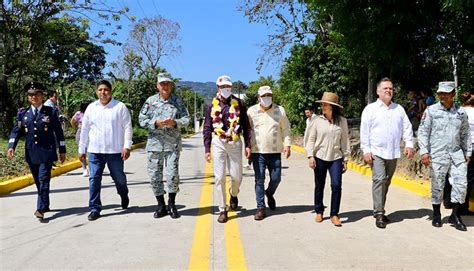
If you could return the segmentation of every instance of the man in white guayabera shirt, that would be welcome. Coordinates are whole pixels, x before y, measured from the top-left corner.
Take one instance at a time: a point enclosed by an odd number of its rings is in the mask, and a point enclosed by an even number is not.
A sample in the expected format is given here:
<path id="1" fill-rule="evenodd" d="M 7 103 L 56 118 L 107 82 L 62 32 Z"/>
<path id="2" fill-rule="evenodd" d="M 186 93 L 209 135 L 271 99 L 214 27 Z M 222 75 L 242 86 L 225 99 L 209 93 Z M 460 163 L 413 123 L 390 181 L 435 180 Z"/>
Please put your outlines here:
<path id="1" fill-rule="evenodd" d="M 106 164 L 115 183 L 117 191 L 121 198 L 121 205 L 123 209 L 128 208 L 129 202 L 127 182 L 126 176 L 124 172 L 124 161 L 129 158 L 132 141 L 132 126 L 130 113 L 126 106 L 121 102 L 112 97 L 112 86 L 110 82 L 103 80 L 97 84 L 96 93 L 99 99 L 89 105 L 84 114 L 82 124 L 78 153 L 81 161 L 85 160 L 85 153 L 87 148 L 90 172 L 89 181 L 89 190 L 90 194 L 89 205 L 90 212 L 88 220 L 93 221 L 100 217 L 102 205 L 100 197 L 102 175 Z"/>
<path id="2" fill-rule="evenodd" d="M 275 210 L 276 206 L 274 195 L 281 180 L 281 167 L 282 169 L 281 157 L 282 151 L 287 159 L 291 154 L 291 149 L 290 124 L 283 107 L 273 103 L 273 93 L 270 86 L 261 86 L 258 90 L 258 99 L 259 103 L 250 107 L 247 112 L 251 129 L 251 154 L 255 175 L 255 189 L 257 209 L 254 219 L 258 221 L 263 220 L 266 216 L 266 207 L 264 197 L 267 196 L 268 205 L 271 210 Z M 265 189 L 265 172 L 267 168 L 269 172 L 269 183 L 267 189 Z"/>
<path id="3" fill-rule="evenodd" d="M 396 168 L 397 160 L 400 156 L 400 141 L 403 137 L 405 144 L 404 152 L 409 160 L 413 158 L 413 141 L 412 126 L 402 106 L 392 102 L 393 94 L 393 84 L 389 78 L 382 78 L 377 85 L 377 94 L 379 98 L 374 102 L 366 106 L 362 113 L 360 131 L 360 138 L 361 146 L 364 156 L 364 161 L 372 167 L 372 189 L 374 216 L 376 220 L 376 226 L 379 228 L 385 228 L 386 224 L 390 222 L 388 218 L 385 214 L 385 207 L 386 197 L 391 180 Z"/>

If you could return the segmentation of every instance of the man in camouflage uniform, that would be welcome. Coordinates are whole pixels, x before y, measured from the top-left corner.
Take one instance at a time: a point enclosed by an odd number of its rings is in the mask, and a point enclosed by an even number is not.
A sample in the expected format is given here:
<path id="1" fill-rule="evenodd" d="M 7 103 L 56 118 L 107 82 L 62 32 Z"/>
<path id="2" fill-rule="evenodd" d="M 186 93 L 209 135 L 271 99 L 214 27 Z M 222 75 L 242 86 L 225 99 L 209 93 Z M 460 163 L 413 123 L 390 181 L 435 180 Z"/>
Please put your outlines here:
<path id="1" fill-rule="evenodd" d="M 432 226 L 441 228 L 442 224 L 440 209 L 440 205 L 442 201 L 442 193 L 447 175 L 449 182 L 452 186 L 451 201 L 453 205 L 451 216 L 449 218 L 449 223 L 453 224 L 456 229 L 463 231 L 467 230 L 459 215 L 459 206 L 464 203 L 467 186 L 467 164 L 470 159 L 472 148 L 470 142 L 470 135 L 468 119 L 465 110 L 454 103 L 455 90 L 455 86 L 454 82 L 440 82 L 437 92 L 440 102 L 430 106 L 426 109 L 422 117 L 422 121 L 418 133 L 418 138 L 422 163 L 426 166 L 430 165 L 432 178 L 431 189 L 431 201 L 433 205 L 433 215 Z"/>
<path id="2" fill-rule="evenodd" d="M 148 98 L 141 109 L 139 116 L 139 122 L 141 127 L 148 128 L 149 132 L 146 149 L 148 153 L 148 173 L 151 179 L 152 188 L 158 202 L 158 207 L 154 215 L 155 218 L 163 217 L 169 213 L 172 218 L 178 218 L 179 215 L 175 206 L 175 199 L 176 195 L 179 191 L 179 180 L 178 169 L 180 152 L 182 148 L 182 143 L 180 131 L 180 127 L 188 125 L 189 121 L 189 114 L 183 100 L 172 92 L 174 87 L 174 83 L 171 77 L 168 73 L 160 73 L 158 76 L 157 86 L 159 93 Z M 168 208 L 166 206 L 164 199 L 163 170 L 167 178 L 167 192 L 169 193 Z"/>

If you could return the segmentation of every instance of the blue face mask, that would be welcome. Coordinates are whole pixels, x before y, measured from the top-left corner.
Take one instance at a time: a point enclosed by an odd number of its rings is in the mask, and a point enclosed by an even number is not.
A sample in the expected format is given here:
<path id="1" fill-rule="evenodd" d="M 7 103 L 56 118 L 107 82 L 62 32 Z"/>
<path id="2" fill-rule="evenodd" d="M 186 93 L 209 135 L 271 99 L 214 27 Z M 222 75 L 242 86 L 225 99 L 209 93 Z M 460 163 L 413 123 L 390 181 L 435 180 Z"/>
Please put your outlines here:
<path id="1" fill-rule="evenodd" d="M 222 89 L 221 90 L 220 95 L 224 98 L 226 99 L 231 96 L 232 92 L 232 89 L 230 88 L 224 88 Z"/>
<path id="2" fill-rule="evenodd" d="M 260 97 L 260 105 L 262 105 L 264 107 L 268 107 L 272 105 L 272 97 L 267 96 L 265 97 Z"/>

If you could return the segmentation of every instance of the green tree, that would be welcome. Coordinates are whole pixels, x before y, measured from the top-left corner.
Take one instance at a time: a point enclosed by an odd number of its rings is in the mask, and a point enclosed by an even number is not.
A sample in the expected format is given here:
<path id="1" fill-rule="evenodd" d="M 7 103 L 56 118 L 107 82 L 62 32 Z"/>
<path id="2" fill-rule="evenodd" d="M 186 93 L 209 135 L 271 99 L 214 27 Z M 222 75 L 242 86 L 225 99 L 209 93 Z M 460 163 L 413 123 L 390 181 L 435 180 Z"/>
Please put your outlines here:
<path id="1" fill-rule="evenodd" d="M 245 94 L 247 92 L 248 88 L 248 86 L 244 83 L 241 81 L 240 80 L 233 82 L 232 87 L 232 89 L 233 93 L 238 95 Z"/>
<path id="2" fill-rule="evenodd" d="M 180 86 L 174 89 L 176 94 L 182 98 L 185 103 L 189 113 L 190 119 L 190 125 L 186 129 L 187 132 L 194 132 L 194 126 L 193 122 L 196 120 L 201 120 L 205 115 L 205 106 L 206 106 L 204 97 L 196 92 L 192 90 L 192 88 Z"/>
<path id="3" fill-rule="evenodd" d="M 275 103 L 279 103 L 279 95 L 275 95 L 278 93 L 278 89 L 277 82 L 270 76 L 265 77 L 261 76 L 258 80 L 250 82 L 248 86 L 248 89 L 246 93 L 246 97 L 244 101 L 247 107 L 249 107 L 253 105 L 258 103 L 258 97 L 257 99 L 258 91 L 259 87 L 264 86 L 266 85 L 271 87 L 272 91 L 274 94 L 274 101 Z"/>
<path id="4" fill-rule="evenodd" d="M 25 101 L 24 94 L 21 89 L 26 80 L 36 80 L 41 81 L 50 86 L 54 83 L 56 87 L 61 87 L 79 78 L 85 78 L 92 80 L 100 74 L 104 64 L 104 49 L 92 42 L 107 42 L 117 44 L 113 39 L 107 38 L 107 34 L 103 30 L 92 37 L 87 33 L 90 21 L 83 16 L 84 11 L 95 13 L 103 20 L 109 19 L 115 21 L 127 12 L 127 8 L 120 10 L 112 10 L 104 6 L 103 2 L 83 1 L 79 2 L 74 0 L 66 1 L 53 1 L 30 0 L 26 1 L 2 1 L 0 8 L 0 38 L 1 59 L 0 68 L 0 94 L 2 98 L 0 102 L 0 134 L 5 135 L 11 127 L 11 122 L 16 111 Z"/>

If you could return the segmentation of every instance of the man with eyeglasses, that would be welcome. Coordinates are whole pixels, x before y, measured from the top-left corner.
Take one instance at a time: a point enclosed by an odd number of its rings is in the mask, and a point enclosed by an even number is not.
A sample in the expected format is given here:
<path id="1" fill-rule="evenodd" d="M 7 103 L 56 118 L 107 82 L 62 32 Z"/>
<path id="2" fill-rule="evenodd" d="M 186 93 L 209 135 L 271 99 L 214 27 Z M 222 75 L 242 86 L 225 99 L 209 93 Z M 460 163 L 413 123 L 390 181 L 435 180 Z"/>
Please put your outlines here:
<path id="1" fill-rule="evenodd" d="M 18 112 L 17 120 L 10 135 L 7 156 L 10 160 L 14 157 L 15 149 L 21 136 L 25 135 L 25 159 L 33 176 L 38 192 L 37 206 L 34 215 L 40 220 L 44 218 L 44 213 L 50 210 L 50 204 L 49 195 L 50 189 L 51 169 L 54 163 L 58 158 L 56 146 L 59 146 L 59 159 L 61 163 L 65 161 L 66 157 L 66 149 L 64 135 L 58 117 L 53 108 L 43 105 L 44 93 L 46 89 L 42 84 L 35 82 L 30 82 L 23 87 L 27 93 L 29 103 L 32 105 L 26 109 L 21 108 Z"/>

